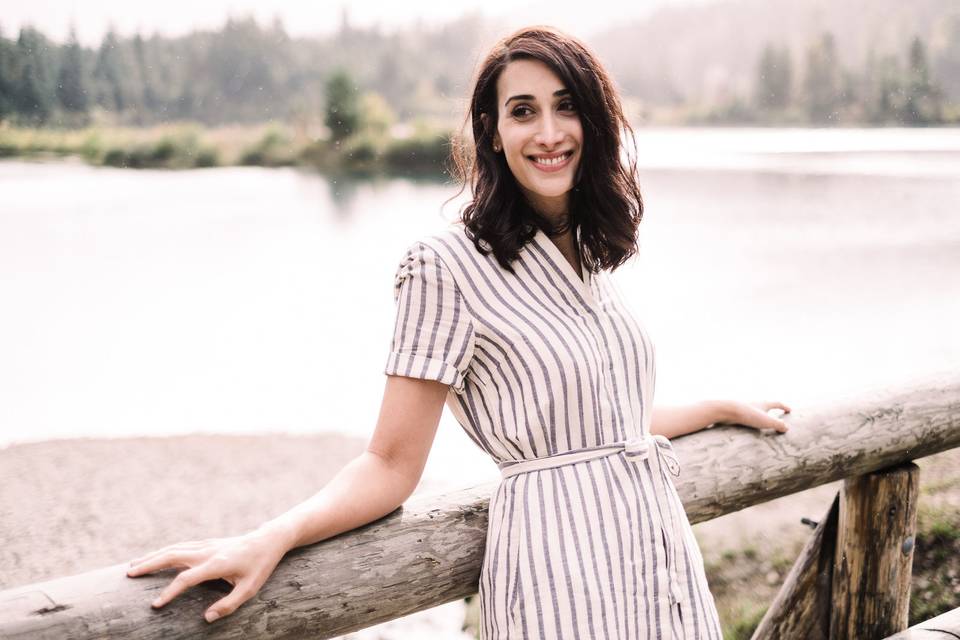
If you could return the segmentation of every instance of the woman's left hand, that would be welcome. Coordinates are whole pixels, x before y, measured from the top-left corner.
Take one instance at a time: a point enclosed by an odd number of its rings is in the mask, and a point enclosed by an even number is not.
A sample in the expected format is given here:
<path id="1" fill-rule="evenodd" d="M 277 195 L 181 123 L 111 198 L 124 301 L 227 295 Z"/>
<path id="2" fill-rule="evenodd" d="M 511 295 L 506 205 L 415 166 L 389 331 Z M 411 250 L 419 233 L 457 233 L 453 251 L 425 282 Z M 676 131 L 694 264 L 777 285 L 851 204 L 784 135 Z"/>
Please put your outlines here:
<path id="1" fill-rule="evenodd" d="M 791 411 L 789 407 L 780 401 L 767 401 L 747 403 L 738 401 L 728 401 L 725 405 L 725 417 L 714 424 L 736 424 L 759 429 L 773 429 L 779 432 L 786 432 L 789 427 L 782 419 L 769 415 L 768 410 L 779 409 L 786 413 Z"/>

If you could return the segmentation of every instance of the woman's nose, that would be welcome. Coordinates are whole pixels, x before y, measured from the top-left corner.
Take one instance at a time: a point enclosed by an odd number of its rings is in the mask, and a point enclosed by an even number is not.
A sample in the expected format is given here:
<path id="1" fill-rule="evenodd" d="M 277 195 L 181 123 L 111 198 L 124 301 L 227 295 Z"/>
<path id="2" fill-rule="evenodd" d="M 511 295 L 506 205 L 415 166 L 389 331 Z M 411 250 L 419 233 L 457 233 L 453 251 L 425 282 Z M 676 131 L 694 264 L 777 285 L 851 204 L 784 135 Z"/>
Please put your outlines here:
<path id="1" fill-rule="evenodd" d="M 558 144 L 563 140 L 564 134 L 556 118 L 553 114 L 547 114 L 542 118 L 540 128 L 535 136 L 535 140 L 538 144 L 542 144 L 546 146 L 552 146 Z"/>

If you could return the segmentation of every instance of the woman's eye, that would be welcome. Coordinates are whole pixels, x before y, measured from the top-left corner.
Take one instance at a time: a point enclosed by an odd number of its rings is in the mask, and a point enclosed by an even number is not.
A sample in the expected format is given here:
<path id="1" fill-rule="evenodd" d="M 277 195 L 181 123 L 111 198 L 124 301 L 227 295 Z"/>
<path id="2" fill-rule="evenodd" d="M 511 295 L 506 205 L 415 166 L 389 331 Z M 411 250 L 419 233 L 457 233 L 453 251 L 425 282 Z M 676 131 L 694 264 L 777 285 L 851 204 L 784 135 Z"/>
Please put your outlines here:
<path id="1" fill-rule="evenodd" d="M 533 110 L 529 107 L 525 105 L 516 106 L 510 114 L 515 118 L 524 118 L 532 114 Z M 575 112 L 576 108 L 573 102 L 569 100 L 565 100 L 558 105 L 559 110 Z"/>

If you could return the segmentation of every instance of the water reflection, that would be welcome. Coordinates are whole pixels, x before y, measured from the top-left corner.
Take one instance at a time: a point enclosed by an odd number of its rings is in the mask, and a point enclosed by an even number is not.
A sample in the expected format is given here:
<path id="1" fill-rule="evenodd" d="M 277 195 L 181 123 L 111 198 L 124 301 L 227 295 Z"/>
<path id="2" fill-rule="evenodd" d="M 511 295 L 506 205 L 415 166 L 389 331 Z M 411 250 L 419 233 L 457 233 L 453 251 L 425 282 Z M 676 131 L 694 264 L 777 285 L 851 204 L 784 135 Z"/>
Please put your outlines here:
<path id="1" fill-rule="evenodd" d="M 219 432 L 241 433 L 342 431 L 366 437 L 376 423 L 393 320 L 392 276 L 407 244 L 455 216 L 464 198 L 442 205 L 457 190 L 443 181 L 320 175 L 296 169 L 231 168 L 181 172 L 96 169 L 77 163 L 4 162 L 0 164 L 0 293 L 5 311 L 0 318 L 0 442 L 58 437 Z M 914 152 L 896 151 L 905 170 L 899 175 L 851 173 L 839 166 L 856 158 L 835 150 L 838 162 L 810 171 L 761 166 L 748 170 L 704 170 L 704 154 L 691 154 L 691 168 L 641 167 L 646 207 L 639 257 L 614 275 L 658 345 L 658 402 L 688 401 L 712 395 L 775 396 L 800 404 L 910 378 L 960 364 L 960 217 L 960 181 L 954 176 L 912 174 Z M 428 478 L 481 476 L 495 471 L 446 413 L 428 467 Z M 661 146 L 698 144 L 682 136 Z M 955 163 L 960 153 L 950 152 L 940 162 Z"/>

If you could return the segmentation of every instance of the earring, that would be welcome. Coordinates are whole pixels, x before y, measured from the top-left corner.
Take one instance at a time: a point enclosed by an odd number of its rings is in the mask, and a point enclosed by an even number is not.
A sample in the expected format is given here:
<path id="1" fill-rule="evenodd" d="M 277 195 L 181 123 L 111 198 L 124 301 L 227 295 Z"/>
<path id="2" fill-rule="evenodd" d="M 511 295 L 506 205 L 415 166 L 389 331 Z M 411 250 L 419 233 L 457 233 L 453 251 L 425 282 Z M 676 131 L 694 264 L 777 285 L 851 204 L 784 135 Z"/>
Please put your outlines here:
<path id="1" fill-rule="evenodd" d="M 493 150 L 498 153 L 500 152 L 500 148 L 499 144 L 495 143 L 493 145 Z"/>

